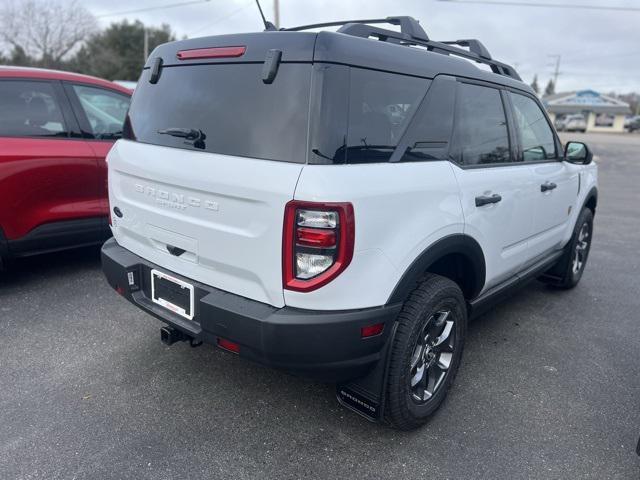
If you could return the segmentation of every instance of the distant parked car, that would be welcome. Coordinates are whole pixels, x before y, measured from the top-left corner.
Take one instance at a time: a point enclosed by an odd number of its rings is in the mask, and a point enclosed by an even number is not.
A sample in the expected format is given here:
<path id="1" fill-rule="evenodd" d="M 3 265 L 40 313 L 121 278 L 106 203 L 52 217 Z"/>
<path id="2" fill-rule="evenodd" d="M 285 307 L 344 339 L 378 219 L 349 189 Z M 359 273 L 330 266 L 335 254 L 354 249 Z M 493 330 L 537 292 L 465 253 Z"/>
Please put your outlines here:
<path id="1" fill-rule="evenodd" d="M 124 120 L 130 101 L 131 90 L 107 81 L 83 75 L 50 70 L 1 66 L 0 71 L 0 266 L 9 258 L 53 251 L 79 246 L 99 243 L 109 236 L 106 167 L 105 158 L 114 141 L 121 137 Z"/>
<path id="2" fill-rule="evenodd" d="M 636 116 L 629 119 L 628 122 L 625 122 L 625 127 L 629 132 L 633 132 L 637 130 L 640 130 L 640 116 Z"/>
<path id="3" fill-rule="evenodd" d="M 579 114 L 575 114 L 573 115 L 569 115 L 561 119 L 560 123 L 556 122 L 556 126 L 559 131 L 574 132 L 586 132 L 587 123 L 583 115 Z"/>

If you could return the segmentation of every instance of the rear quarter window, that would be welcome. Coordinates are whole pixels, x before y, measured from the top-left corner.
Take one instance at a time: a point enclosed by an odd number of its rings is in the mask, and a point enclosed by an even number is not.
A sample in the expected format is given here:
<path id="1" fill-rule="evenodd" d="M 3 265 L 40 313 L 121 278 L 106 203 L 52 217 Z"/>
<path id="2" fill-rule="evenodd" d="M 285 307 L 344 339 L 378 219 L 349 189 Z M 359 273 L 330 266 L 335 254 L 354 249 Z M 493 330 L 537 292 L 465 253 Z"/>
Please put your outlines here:
<path id="1" fill-rule="evenodd" d="M 417 108 L 427 91 L 430 81 L 422 78 L 352 67 L 324 65 L 318 67 L 318 99 L 317 110 L 312 110 L 313 119 L 310 163 L 326 164 L 359 163 L 372 163 L 387 162 L 390 158 L 414 115 Z"/>

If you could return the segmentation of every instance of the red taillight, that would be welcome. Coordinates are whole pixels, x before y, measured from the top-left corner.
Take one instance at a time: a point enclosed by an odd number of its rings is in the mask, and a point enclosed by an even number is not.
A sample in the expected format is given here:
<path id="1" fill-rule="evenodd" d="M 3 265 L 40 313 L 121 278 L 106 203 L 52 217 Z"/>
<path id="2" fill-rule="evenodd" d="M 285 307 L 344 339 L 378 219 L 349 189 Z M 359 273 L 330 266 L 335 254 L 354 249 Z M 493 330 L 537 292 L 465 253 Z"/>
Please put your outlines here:
<path id="1" fill-rule="evenodd" d="M 283 242 L 283 282 L 284 288 L 295 291 L 308 292 L 324 286 L 336 277 L 349 265 L 353 255 L 355 236 L 355 226 L 353 206 L 349 203 L 324 203 L 297 201 L 289 201 L 285 207 Z"/>
<path id="2" fill-rule="evenodd" d="M 179 60 L 199 59 L 210 58 L 220 58 L 241 57 L 246 51 L 246 46 L 229 46 L 227 47 L 218 47 L 184 50 L 178 51 L 176 55 Z"/>
<path id="3" fill-rule="evenodd" d="M 296 232 L 297 238 L 297 244 L 299 245 L 315 247 L 334 247 L 336 244 L 336 234 L 334 230 L 321 229 L 317 228 L 312 228 L 298 227 Z"/>
<path id="4" fill-rule="evenodd" d="M 220 338 L 218 338 L 217 342 L 218 346 L 224 349 L 234 353 L 239 353 L 240 349 L 240 345 L 236 343 L 226 339 Z"/>
<path id="5" fill-rule="evenodd" d="M 367 326 L 361 328 L 361 336 L 362 338 L 366 338 L 374 336 L 381 334 L 384 328 L 384 323 L 380 323 L 376 324 Z"/>

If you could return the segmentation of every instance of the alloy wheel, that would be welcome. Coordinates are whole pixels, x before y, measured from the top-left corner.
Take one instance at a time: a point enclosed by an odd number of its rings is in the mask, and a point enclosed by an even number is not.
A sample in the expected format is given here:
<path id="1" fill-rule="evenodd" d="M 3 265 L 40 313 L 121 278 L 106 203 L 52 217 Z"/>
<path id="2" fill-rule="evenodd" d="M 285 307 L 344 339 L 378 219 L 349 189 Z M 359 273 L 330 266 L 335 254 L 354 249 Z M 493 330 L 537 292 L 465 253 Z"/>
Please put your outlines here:
<path id="1" fill-rule="evenodd" d="M 409 384 L 412 399 L 418 403 L 425 403 L 434 396 L 437 391 L 443 384 L 452 362 L 454 353 L 455 339 L 454 319 L 450 310 L 443 310 L 435 313 L 427 320 L 418 337 L 410 362 Z"/>
<path id="2" fill-rule="evenodd" d="M 589 229 L 589 225 L 586 221 L 581 227 L 579 232 L 578 237 L 574 251 L 572 263 L 572 270 L 574 274 L 578 274 L 581 270 L 585 264 L 588 251 L 590 234 Z"/>

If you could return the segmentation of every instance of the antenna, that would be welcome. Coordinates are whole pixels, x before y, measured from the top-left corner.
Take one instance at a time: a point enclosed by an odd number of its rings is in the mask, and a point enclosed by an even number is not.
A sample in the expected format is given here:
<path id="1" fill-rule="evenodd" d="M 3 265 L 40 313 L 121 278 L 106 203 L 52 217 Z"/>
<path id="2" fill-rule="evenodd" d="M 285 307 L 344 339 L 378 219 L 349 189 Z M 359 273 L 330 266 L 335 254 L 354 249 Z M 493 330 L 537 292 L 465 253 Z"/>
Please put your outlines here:
<path id="1" fill-rule="evenodd" d="M 265 26 L 265 31 L 274 31 L 278 29 L 271 22 L 267 21 L 265 17 L 259 1 L 260 0 L 256 0 L 256 3 L 258 7 L 263 22 Z"/>

